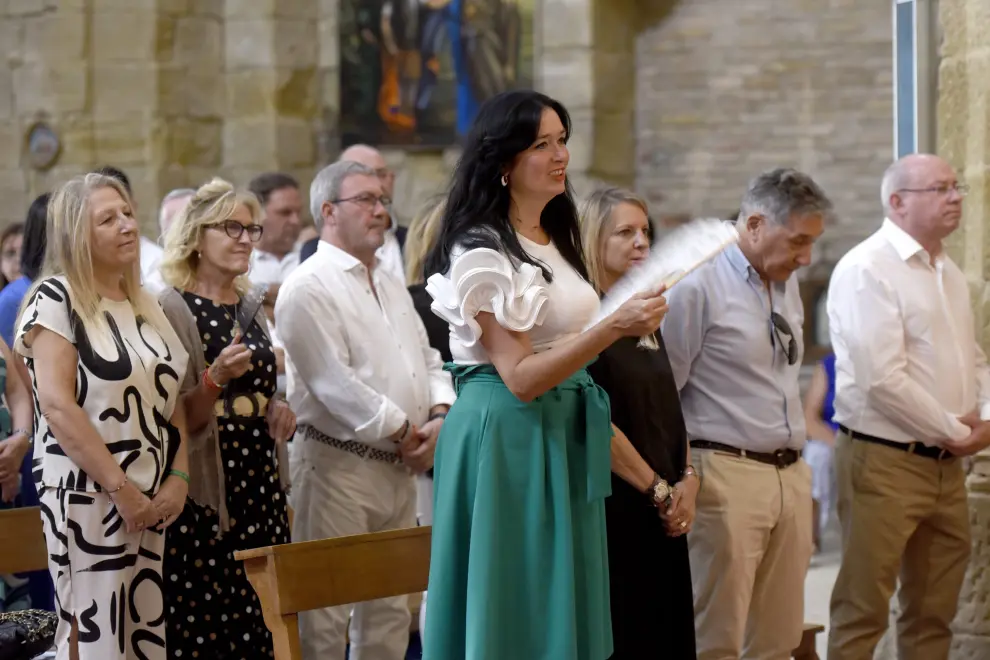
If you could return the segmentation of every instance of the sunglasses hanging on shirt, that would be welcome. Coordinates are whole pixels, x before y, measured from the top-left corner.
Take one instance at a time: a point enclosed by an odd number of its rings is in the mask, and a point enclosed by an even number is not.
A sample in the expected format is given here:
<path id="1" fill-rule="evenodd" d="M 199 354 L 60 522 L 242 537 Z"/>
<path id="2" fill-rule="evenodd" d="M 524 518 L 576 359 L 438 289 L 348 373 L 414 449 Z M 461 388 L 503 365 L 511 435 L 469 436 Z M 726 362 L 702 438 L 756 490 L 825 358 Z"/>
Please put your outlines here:
<path id="1" fill-rule="evenodd" d="M 779 344 L 784 351 L 788 365 L 792 366 L 797 362 L 798 352 L 797 342 L 790 325 L 784 317 L 777 312 L 773 311 L 770 316 L 771 326 L 771 334 L 770 339 L 772 345 Z M 788 336 L 789 340 L 785 343 L 782 338 L 781 334 Z M 776 342 L 773 340 L 776 335 Z"/>

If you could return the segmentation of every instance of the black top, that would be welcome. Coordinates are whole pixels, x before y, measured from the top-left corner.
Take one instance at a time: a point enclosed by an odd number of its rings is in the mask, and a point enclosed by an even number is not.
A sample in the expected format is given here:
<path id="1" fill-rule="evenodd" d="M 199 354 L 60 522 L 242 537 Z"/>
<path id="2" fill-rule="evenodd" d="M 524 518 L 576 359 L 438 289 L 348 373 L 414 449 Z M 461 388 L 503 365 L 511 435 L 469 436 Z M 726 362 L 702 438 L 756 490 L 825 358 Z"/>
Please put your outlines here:
<path id="1" fill-rule="evenodd" d="M 609 394 L 613 424 L 626 434 L 634 448 L 660 476 L 672 484 L 678 482 L 686 465 L 686 432 L 678 394 L 671 367 L 662 339 L 658 333 L 659 350 L 651 350 L 639 347 L 637 338 L 622 338 L 605 350 L 589 368 L 592 377 Z"/>
<path id="2" fill-rule="evenodd" d="M 647 497 L 613 473 L 611 495 L 605 502 L 608 549 L 610 602 L 614 652 L 611 660 L 639 660 L 650 655 L 675 660 L 696 659 L 692 581 L 686 536 L 672 537 L 667 535 L 663 522 Z M 610 396 L 612 420 L 654 470 L 671 484 L 678 482 L 686 464 L 686 433 L 677 390 L 668 358 L 661 340 L 659 350 L 640 349 L 637 338 L 623 338 L 605 350 L 588 369 L 596 381 Z"/>
<path id="3" fill-rule="evenodd" d="M 439 351 L 444 362 L 452 362 L 449 339 L 449 330 L 447 322 L 431 311 L 432 298 L 426 290 L 424 282 L 407 288 L 413 300 L 415 308 L 422 320 L 425 326 L 430 346 Z"/>

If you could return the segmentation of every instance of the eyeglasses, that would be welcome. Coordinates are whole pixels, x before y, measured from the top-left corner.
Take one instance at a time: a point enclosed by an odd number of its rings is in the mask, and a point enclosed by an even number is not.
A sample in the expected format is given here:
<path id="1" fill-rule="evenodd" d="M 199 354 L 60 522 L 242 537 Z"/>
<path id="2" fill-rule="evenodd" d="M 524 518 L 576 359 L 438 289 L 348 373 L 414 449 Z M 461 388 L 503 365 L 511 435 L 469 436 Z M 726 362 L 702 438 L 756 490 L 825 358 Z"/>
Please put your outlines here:
<path id="1" fill-rule="evenodd" d="M 941 185 L 917 189 L 910 189 L 906 188 L 900 189 L 896 192 L 927 193 L 936 193 L 940 195 L 946 195 L 951 191 L 955 191 L 961 196 L 966 196 L 971 188 L 966 184 L 961 184 L 957 183 L 952 185 L 943 184 Z"/>
<path id="2" fill-rule="evenodd" d="M 363 193 L 352 197 L 333 200 L 330 200 L 331 203 L 338 204 L 346 202 L 351 202 L 373 210 L 379 202 L 387 210 L 393 201 L 386 195 L 379 196 L 369 193 Z"/>
<path id="3" fill-rule="evenodd" d="M 788 365 L 793 365 L 797 362 L 798 354 L 798 348 L 796 339 L 787 320 L 777 312 L 772 312 L 770 316 L 772 331 L 770 340 L 773 346 L 775 336 L 782 349 L 785 345 L 780 335 L 782 333 L 788 336 L 789 340 L 786 345 L 785 354 L 787 359 Z"/>
<path id="4" fill-rule="evenodd" d="M 263 234 L 263 226 L 258 224 L 244 225 L 234 220 L 226 220 L 224 222 L 212 225 L 208 228 L 220 230 L 222 228 L 229 237 L 238 241 L 246 230 L 250 241 L 254 243 L 258 242 L 261 238 Z"/>

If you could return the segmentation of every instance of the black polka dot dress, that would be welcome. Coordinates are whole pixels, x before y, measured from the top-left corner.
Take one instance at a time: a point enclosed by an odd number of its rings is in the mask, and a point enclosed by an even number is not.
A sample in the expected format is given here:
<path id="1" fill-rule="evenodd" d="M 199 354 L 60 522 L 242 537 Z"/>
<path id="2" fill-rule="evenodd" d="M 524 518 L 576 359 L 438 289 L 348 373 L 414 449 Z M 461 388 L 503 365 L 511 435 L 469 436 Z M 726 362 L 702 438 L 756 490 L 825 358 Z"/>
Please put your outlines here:
<path id="1" fill-rule="evenodd" d="M 167 647 L 169 659 L 243 660 L 273 657 L 271 637 L 264 623 L 258 600 L 244 573 L 243 564 L 234 560 L 233 551 L 290 542 L 285 495 L 281 492 L 274 441 L 268 434 L 265 417 L 246 416 L 241 406 L 235 414 L 218 416 L 220 454 L 224 469 L 230 529 L 220 540 L 215 537 L 220 524 L 217 512 L 188 500 L 181 517 L 167 530 L 164 575 L 168 624 Z M 241 342 L 253 350 L 251 370 L 229 384 L 235 397 L 247 395 L 273 397 L 276 391 L 276 354 L 256 320 L 246 331 Z M 197 321 L 208 366 L 232 340 L 236 306 L 222 305 L 185 291 L 185 299 Z"/>

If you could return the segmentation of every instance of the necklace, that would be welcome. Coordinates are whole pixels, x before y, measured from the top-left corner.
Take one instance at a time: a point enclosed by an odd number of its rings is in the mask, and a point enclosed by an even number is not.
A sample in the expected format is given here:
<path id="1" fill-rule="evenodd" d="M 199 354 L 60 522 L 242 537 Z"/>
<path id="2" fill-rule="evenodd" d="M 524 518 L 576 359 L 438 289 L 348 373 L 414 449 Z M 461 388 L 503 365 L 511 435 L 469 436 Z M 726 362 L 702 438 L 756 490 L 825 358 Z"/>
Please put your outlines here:
<path id="1" fill-rule="evenodd" d="M 232 335 L 232 339 L 242 332 L 238 320 L 237 313 L 240 302 L 239 301 L 233 305 L 233 312 L 230 311 L 227 304 L 221 303 L 220 304 L 222 308 L 230 317 L 233 321 Z"/>

